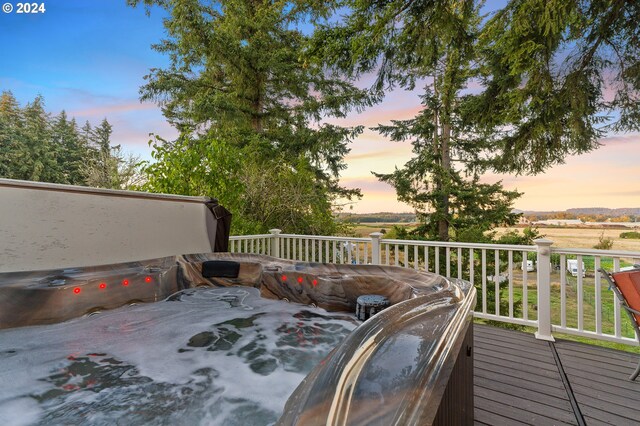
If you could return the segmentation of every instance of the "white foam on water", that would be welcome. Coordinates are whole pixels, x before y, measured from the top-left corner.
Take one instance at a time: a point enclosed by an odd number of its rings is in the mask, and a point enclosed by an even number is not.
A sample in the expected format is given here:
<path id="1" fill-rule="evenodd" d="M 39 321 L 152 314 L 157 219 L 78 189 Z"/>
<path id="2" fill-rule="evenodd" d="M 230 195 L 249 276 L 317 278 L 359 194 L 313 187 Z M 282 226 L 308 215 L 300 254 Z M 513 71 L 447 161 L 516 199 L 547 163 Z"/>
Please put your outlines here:
<path id="1" fill-rule="evenodd" d="M 232 425 L 273 424 L 280 415 L 288 398 L 309 371 L 336 346 L 358 324 L 352 315 L 327 312 L 323 309 L 260 298 L 258 289 L 242 287 L 187 290 L 169 301 L 125 307 L 94 316 L 46 326 L 25 327 L 0 331 L 0 415 L 0 424 L 66 423 L 112 424 L 123 419 L 138 424 L 224 424 Z"/>
<path id="2" fill-rule="evenodd" d="M 38 421 L 42 411 L 38 406 L 38 402 L 28 397 L 20 397 L 3 401 L 0 401 L 0 424 L 18 426 L 29 425 Z M 6 387 L 7 383 L 4 384 Z"/>

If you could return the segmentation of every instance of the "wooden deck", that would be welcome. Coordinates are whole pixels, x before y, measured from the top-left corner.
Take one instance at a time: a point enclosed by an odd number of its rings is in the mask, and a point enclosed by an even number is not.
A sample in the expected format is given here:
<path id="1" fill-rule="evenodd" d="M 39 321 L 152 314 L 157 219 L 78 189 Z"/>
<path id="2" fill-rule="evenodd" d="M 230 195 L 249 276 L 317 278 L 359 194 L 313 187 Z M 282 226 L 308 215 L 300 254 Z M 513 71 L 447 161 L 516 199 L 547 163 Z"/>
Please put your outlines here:
<path id="1" fill-rule="evenodd" d="M 475 356 L 474 361 L 475 421 L 477 425 L 505 425 L 524 424 L 541 425 L 562 424 L 581 425 L 599 425 L 603 424 L 624 425 L 640 424 L 640 378 L 633 383 L 627 379 L 639 362 L 639 355 L 568 341 L 558 340 L 554 343 L 537 340 L 530 334 L 475 324 L 474 329 Z"/>

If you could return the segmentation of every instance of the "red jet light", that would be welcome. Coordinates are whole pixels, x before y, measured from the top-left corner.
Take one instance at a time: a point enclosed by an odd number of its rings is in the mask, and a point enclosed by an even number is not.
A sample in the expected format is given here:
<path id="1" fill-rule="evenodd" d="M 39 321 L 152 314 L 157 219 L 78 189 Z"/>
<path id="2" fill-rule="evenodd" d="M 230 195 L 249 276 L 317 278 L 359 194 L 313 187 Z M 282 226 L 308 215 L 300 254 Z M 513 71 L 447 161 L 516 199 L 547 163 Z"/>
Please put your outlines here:
<path id="1" fill-rule="evenodd" d="M 150 276 L 146 276 L 145 279 L 144 279 L 146 283 L 151 283 L 152 281 L 152 277 Z"/>
<path id="2" fill-rule="evenodd" d="M 315 278 L 312 282 L 313 286 L 315 286 L 319 283 L 318 282 Z"/>
<path id="3" fill-rule="evenodd" d="M 122 282 L 123 287 L 124 286 L 128 286 L 129 285 L 129 281 L 128 279 L 124 279 Z"/>
<path id="4" fill-rule="evenodd" d="M 81 292 L 81 288 L 79 287 L 77 287 L 73 289 L 73 291 L 75 294 L 79 294 Z"/>
<path id="5" fill-rule="evenodd" d="M 287 281 L 287 277 L 286 275 L 282 275 L 281 278 L 282 281 Z"/>
<path id="6" fill-rule="evenodd" d="M 301 284 L 303 282 L 303 278 L 302 277 L 298 277 L 297 280 L 297 282 Z"/>
<path id="7" fill-rule="evenodd" d="M 104 289 L 106 289 L 107 285 L 106 283 L 102 282 L 99 284 L 99 288 L 103 290 Z"/>

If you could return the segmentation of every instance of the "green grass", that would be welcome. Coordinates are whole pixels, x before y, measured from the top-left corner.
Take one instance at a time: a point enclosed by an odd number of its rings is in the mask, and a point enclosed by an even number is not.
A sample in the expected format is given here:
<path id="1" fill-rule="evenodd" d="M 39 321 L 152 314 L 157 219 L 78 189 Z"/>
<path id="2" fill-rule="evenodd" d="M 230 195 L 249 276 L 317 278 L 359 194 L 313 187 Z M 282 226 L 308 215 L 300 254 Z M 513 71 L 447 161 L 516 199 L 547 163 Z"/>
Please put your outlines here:
<path id="1" fill-rule="evenodd" d="M 582 256 L 582 260 L 584 264 L 586 270 L 592 273 L 595 271 L 595 256 Z M 602 257 L 600 264 L 600 268 L 603 268 L 608 271 L 613 271 L 614 267 L 614 263 L 612 258 Z M 560 261 L 560 256 L 556 254 L 557 255 L 552 255 L 552 264 L 558 268 Z M 621 258 L 620 263 L 620 267 L 631 266 L 634 264 Z M 576 256 L 568 256 L 567 259 L 576 259 Z"/>
<path id="2" fill-rule="evenodd" d="M 629 232 L 624 232 L 620 234 L 620 238 L 625 239 L 640 239 L 640 232 L 631 231 Z"/>

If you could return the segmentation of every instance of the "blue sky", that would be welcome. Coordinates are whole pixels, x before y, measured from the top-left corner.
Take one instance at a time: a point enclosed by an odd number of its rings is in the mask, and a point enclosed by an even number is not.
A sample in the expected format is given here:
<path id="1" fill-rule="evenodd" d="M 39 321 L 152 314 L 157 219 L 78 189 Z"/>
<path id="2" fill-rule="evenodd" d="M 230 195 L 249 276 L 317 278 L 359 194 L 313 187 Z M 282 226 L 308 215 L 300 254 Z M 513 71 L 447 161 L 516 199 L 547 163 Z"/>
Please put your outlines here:
<path id="1" fill-rule="evenodd" d="M 7 14 L 0 12 L 0 90 L 11 90 L 23 106 L 40 93 L 45 99 L 47 110 L 57 115 L 63 108 L 81 124 L 88 119 L 94 126 L 106 117 L 114 127 L 112 142 L 123 146 L 125 150 L 149 159 L 148 134 L 153 132 L 167 139 L 173 139 L 178 133 L 167 124 L 158 107 L 152 103 L 140 103 L 138 91 L 150 69 L 168 65 L 167 58 L 152 50 L 150 46 L 164 37 L 163 11 L 155 8 L 148 17 L 143 7 L 131 8 L 123 0 L 46 0 L 44 14 Z M 549 169 L 544 175 L 527 177 L 487 175 L 485 181 L 503 180 L 505 187 L 526 192 L 516 203 L 516 207 L 529 210 L 546 210 L 596 206 L 619 207 L 640 207 L 640 169 L 637 165 L 640 142 L 639 135 L 611 135 L 599 150 L 583 156 L 567 158 L 566 164 Z M 410 211 L 409 207 L 397 202 L 393 188 L 376 180 L 371 171 L 387 173 L 402 165 L 412 157 L 409 143 L 391 143 L 373 131 L 367 130 L 352 144 L 352 151 L 346 158 L 348 168 L 343 173 L 342 183 L 349 187 L 361 187 L 365 198 L 353 207 L 355 212 L 396 211 Z M 343 124 L 373 126 L 395 119 L 408 119 L 420 110 L 420 101 L 415 93 L 398 90 L 389 94 L 382 103 L 360 114 L 353 114 L 343 120 L 330 120 Z M 0 4 L 9 1 L 15 8 L 17 0 L 2 0 Z M 491 2 L 493 7 L 504 2 Z"/>
<path id="2" fill-rule="evenodd" d="M 145 157 L 149 155 L 147 144 L 148 133 L 157 132 L 170 138 L 176 133 L 166 123 L 158 107 L 150 103 L 142 104 L 139 100 L 138 90 L 150 68 L 166 66 L 168 59 L 152 50 L 151 45 L 163 38 L 162 10 L 154 9 L 150 18 L 146 15 L 143 7 L 127 7 L 124 0 L 47 0 L 45 4 L 46 12 L 42 14 L 16 14 L 15 9 L 11 14 L 0 13 L 0 90 L 11 90 L 23 105 L 39 94 L 44 96 L 47 109 L 55 114 L 64 109 L 81 123 L 88 119 L 94 125 L 105 117 L 114 125 L 113 143 L 120 143 L 127 149 Z"/>

